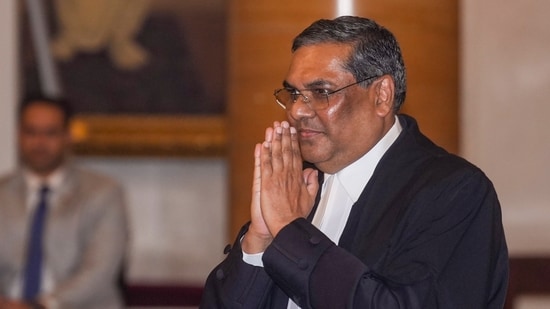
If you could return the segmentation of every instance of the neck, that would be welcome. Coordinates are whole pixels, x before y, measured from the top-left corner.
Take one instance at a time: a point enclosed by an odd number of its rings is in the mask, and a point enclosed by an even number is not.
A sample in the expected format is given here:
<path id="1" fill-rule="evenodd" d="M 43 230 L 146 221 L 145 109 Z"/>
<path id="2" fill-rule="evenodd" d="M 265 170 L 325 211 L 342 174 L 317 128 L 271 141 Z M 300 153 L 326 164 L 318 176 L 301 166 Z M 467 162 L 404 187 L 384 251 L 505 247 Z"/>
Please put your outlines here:
<path id="1" fill-rule="evenodd" d="M 31 167 L 27 166 L 25 167 L 27 171 L 36 177 L 43 181 L 47 180 L 49 178 L 59 170 L 61 169 L 62 164 L 60 164 L 50 168 L 44 169 L 34 169 Z"/>

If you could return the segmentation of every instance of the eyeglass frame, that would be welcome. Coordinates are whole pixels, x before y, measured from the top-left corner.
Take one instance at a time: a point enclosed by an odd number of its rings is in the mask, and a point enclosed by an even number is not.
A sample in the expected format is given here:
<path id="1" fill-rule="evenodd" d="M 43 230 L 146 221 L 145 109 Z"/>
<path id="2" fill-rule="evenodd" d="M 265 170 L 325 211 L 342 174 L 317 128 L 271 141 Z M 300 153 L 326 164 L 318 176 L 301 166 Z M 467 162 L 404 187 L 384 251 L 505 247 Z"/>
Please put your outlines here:
<path id="1" fill-rule="evenodd" d="M 282 91 L 288 91 L 292 95 L 302 96 L 302 102 L 306 103 L 312 108 L 313 108 L 309 103 L 311 99 L 309 97 L 302 93 L 302 91 L 324 90 L 324 93 L 319 93 L 317 94 L 322 95 L 326 98 L 327 107 L 329 103 L 329 96 L 336 93 L 348 88 L 359 84 L 374 78 L 380 77 L 377 75 L 371 76 L 356 82 L 349 84 L 338 89 L 331 91 L 326 90 L 328 89 L 304 89 L 302 90 L 290 88 L 282 88 L 274 90 L 274 94 L 276 103 L 284 109 L 287 109 L 286 105 L 281 102 L 276 95 Z M 293 102 L 294 104 L 298 100 L 297 96 Z M 298 92 L 296 93 L 292 94 L 290 90 Z"/>

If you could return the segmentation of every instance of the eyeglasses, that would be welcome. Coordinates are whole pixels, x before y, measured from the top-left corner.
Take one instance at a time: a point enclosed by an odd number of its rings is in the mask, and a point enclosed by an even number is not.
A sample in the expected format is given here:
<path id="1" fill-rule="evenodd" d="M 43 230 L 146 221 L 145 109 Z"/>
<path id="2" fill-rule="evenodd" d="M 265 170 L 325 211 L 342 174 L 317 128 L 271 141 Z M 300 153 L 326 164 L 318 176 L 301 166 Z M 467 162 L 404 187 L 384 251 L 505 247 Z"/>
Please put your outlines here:
<path id="1" fill-rule="evenodd" d="M 301 97 L 303 102 L 315 110 L 320 110 L 328 107 L 329 101 L 329 96 L 345 89 L 379 76 L 372 76 L 345 86 L 333 91 L 321 88 L 317 89 L 308 89 L 300 90 L 292 88 L 282 88 L 274 91 L 274 95 L 277 103 L 284 109 L 288 109 Z"/>

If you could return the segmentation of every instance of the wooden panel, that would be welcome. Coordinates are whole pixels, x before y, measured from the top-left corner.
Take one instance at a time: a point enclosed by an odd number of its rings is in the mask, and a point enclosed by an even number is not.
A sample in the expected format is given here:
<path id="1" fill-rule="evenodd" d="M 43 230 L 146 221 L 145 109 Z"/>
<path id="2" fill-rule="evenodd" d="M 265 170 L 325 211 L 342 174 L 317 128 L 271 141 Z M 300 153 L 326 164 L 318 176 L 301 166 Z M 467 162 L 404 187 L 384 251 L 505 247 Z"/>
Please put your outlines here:
<path id="1" fill-rule="evenodd" d="M 289 65 L 291 42 L 296 35 L 315 20 L 324 17 L 332 17 L 333 2 L 326 0 L 321 1 L 311 0 L 297 2 L 292 0 L 270 1 L 243 0 L 230 2 L 229 33 L 229 86 L 228 90 L 229 106 L 229 148 L 230 170 L 229 175 L 230 213 L 229 236 L 233 237 L 245 221 L 249 220 L 250 195 L 251 190 L 254 144 L 263 141 L 264 129 L 274 121 L 285 119 L 285 112 L 274 103 L 273 90 L 280 87 Z"/>
<path id="2" fill-rule="evenodd" d="M 415 117 L 418 121 L 421 129 L 434 141 L 452 153 L 458 153 L 458 17 L 458 0 L 417 0 L 413 1 L 399 0 L 371 0 L 369 1 L 356 1 L 356 7 L 359 15 L 369 16 L 392 31 L 397 38 L 401 46 L 408 75 L 408 91 L 406 100 L 402 111 Z"/>
<path id="3" fill-rule="evenodd" d="M 289 65 L 291 41 L 301 31 L 316 19 L 335 17 L 336 1 L 324 1 L 309 0 L 297 2 L 291 0 L 267 1 L 243 0 L 229 2 L 229 29 L 228 123 L 229 151 L 230 214 L 229 235 L 233 237 L 244 222 L 249 221 L 249 212 L 254 144 L 263 140 L 264 128 L 274 121 L 284 119 L 284 113 L 274 102 L 272 94 L 274 89 L 280 86 Z M 409 91 L 404 110 L 418 119 L 423 130 L 438 143 L 453 152 L 457 152 L 457 67 L 457 0 L 420 0 L 412 2 L 405 0 L 363 1 L 355 0 L 356 14 L 373 18 L 395 33 L 402 46 L 409 75 Z"/>

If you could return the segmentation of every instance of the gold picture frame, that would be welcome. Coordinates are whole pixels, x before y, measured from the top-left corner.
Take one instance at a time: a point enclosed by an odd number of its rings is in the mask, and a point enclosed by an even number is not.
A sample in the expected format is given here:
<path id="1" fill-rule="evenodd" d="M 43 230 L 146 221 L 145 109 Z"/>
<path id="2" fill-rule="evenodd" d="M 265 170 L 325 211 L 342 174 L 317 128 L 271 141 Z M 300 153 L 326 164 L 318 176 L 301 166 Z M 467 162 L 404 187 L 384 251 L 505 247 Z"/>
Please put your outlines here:
<path id="1" fill-rule="evenodd" d="M 171 116 L 154 116 L 150 115 L 142 116 L 128 115 L 124 116 L 94 115 L 78 115 L 71 124 L 71 133 L 73 140 L 73 152 L 78 155 L 103 156 L 148 156 L 207 157 L 224 156 L 227 150 L 226 117 L 212 115 L 206 116 L 185 115 Z"/>

